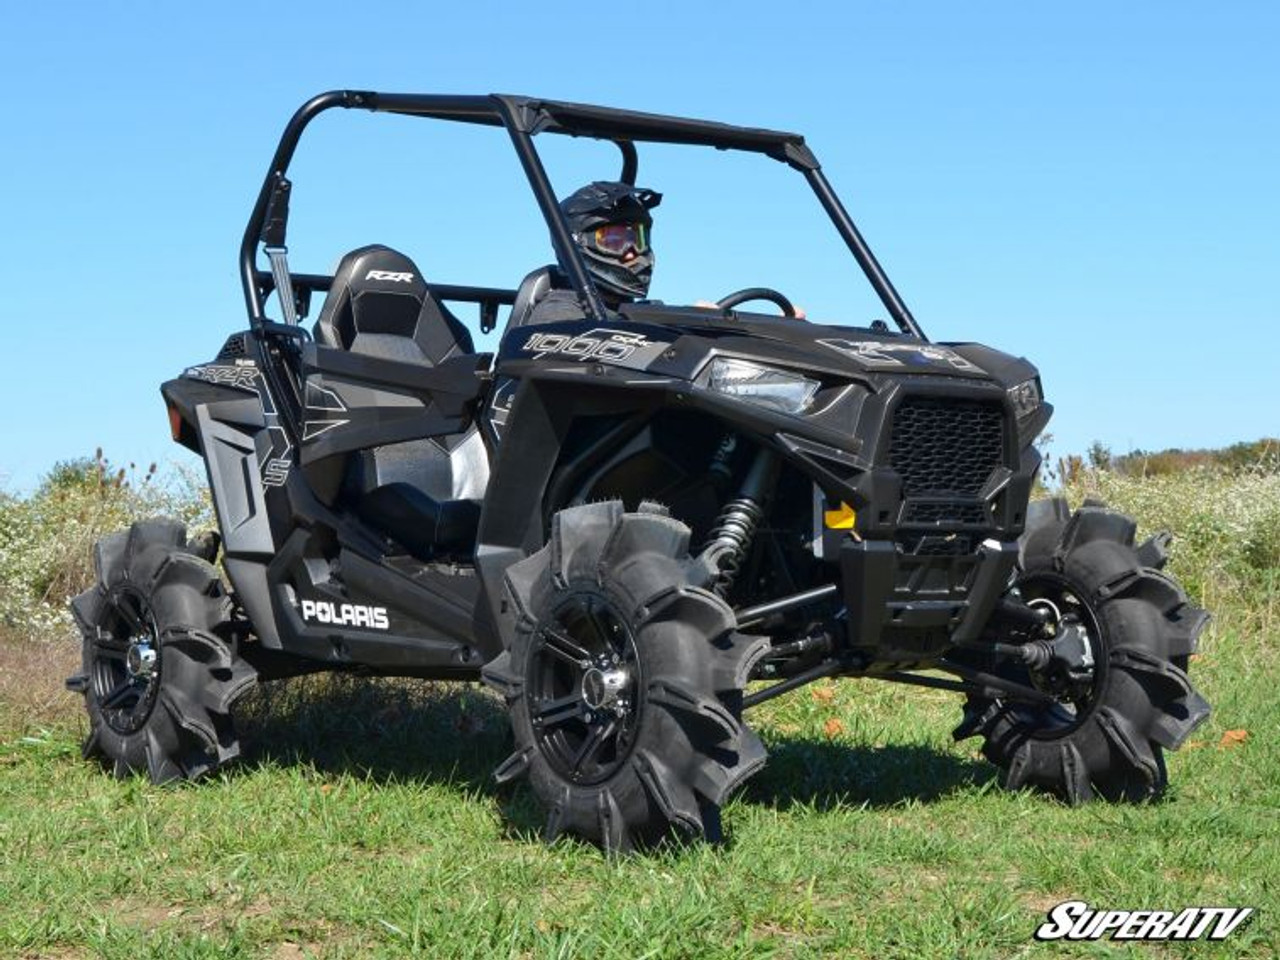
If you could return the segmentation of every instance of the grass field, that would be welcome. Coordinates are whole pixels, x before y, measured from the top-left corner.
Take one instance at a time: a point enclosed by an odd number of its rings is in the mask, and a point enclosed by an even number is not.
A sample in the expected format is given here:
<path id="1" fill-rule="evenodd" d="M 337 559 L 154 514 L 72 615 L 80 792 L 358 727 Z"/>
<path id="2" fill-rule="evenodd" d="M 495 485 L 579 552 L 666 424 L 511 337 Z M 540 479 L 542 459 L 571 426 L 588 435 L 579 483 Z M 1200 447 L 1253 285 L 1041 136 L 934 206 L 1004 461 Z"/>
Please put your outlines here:
<path id="1" fill-rule="evenodd" d="M 725 810 L 728 841 L 608 861 L 595 849 L 568 841 L 547 848 L 536 838 L 540 820 L 525 788 L 495 790 L 488 773 L 505 754 L 509 734 L 498 704 L 479 687 L 314 678 L 260 688 L 240 711 L 250 746 L 246 761 L 204 784 L 159 789 L 140 779 L 118 783 L 78 757 L 83 710 L 60 683 L 76 667 L 76 646 L 58 619 L 11 621 L 0 639 L 0 956 L 325 956 L 736 957 L 740 956 L 1003 957 L 1062 955 L 1274 957 L 1280 949 L 1280 651 L 1280 564 L 1269 551 L 1280 487 L 1275 478 L 1214 476 L 1215 496 L 1193 508 L 1194 480 L 1122 481 L 1099 474 L 1087 483 L 1151 524 L 1170 525 L 1184 537 L 1172 568 L 1216 615 L 1191 672 L 1215 714 L 1169 762 L 1172 787 L 1163 801 L 1145 806 L 1090 805 L 1073 809 L 1040 795 L 1004 793 L 972 740 L 956 746 L 948 735 L 960 715 L 955 695 L 855 681 L 820 684 L 761 707 L 750 716 L 770 747 L 770 763 Z M 1256 907 L 1252 923 L 1223 944 L 1036 944 L 1031 937 L 1049 907 L 1067 898 L 1106 908 L 1171 909 L 1200 904 Z M 53 602 L 48 575 L 23 574 L 9 535 L 5 590 L 45 590 L 30 603 Z"/>

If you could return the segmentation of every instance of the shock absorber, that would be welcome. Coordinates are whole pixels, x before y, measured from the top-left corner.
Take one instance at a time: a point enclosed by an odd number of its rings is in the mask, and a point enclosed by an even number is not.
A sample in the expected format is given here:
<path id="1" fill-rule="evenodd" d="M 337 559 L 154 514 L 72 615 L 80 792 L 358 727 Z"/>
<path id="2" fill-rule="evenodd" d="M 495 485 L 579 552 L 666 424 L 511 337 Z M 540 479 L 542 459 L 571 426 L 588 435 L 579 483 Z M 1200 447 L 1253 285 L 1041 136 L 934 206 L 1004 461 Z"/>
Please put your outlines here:
<path id="1" fill-rule="evenodd" d="M 746 558 L 758 526 L 764 515 L 763 502 L 772 489 L 776 480 L 779 463 L 772 450 L 762 449 L 756 455 L 736 496 L 727 502 L 719 515 L 710 535 L 702 556 L 713 572 L 711 588 L 721 596 L 726 596 L 734 583 Z"/>
<path id="2" fill-rule="evenodd" d="M 734 584 L 764 511 L 753 498 L 741 497 L 728 502 L 718 518 L 710 537 L 709 549 L 717 572 L 712 583 L 712 589 L 722 596 L 726 595 Z"/>

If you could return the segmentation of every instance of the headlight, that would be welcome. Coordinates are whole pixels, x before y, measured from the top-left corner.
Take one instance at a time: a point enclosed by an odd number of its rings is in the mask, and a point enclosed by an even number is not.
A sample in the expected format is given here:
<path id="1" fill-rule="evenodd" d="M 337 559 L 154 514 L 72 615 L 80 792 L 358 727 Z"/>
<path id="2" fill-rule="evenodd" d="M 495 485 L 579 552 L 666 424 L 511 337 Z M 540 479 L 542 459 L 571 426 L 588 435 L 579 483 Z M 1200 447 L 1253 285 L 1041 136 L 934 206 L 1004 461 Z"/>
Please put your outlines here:
<path id="1" fill-rule="evenodd" d="M 1008 389 L 1007 394 L 1014 409 L 1017 420 L 1022 422 L 1035 413 L 1041 404 L 1042 400 L 1039 384 L 1037 378 L 1033 378 Z"/>
<path id="2" fill-rule="evenodd" d="M 709 366 L 705 383 L 710 389 L 764 407 L 791 414 L 803 413 L 809 406 L 820 386 L 819 382 L 789 372 L 739 359 L 714 358 Z"/>

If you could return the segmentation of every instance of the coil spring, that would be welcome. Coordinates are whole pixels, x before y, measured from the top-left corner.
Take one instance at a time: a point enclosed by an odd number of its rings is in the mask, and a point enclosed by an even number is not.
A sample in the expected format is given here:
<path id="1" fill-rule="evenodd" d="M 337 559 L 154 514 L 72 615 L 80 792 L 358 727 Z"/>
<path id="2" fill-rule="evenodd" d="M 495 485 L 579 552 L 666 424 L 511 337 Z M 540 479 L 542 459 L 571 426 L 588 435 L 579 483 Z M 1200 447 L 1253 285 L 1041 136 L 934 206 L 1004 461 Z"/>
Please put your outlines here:
<path id="1" fill-rule="evenodd" d="M 709 538 L 718 571 L 711 588 L 719 595 L 725 596 L 731 588 L 739 572 L 763 514 L 762 508 L 752 498 L 739 498 L 728 502 L 718 518 Z"/>

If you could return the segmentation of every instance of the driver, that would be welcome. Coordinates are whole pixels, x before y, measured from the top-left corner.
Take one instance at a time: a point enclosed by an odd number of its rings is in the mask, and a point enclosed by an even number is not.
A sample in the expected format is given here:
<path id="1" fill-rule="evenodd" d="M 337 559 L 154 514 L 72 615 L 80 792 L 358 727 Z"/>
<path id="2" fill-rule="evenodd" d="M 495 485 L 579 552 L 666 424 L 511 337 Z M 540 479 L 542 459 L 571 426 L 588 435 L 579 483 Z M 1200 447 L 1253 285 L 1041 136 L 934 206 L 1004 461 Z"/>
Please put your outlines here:
<path id="1" fill-rule="evenodd" d="M 583 252 L 587 269 L 607 308 L 615 312 L 623 304 L 647 298 L 656 256 L 651 245 L 652 209 L 660 205 L 662 193 L 617 181 L 597 181 L 580 188 L 559 203 L 575 241 Z M 584 319 L 584 311 L 574 291 L 561 286 L 552 288 L 537 301 L 526 323 L 537 324 Z M 718 310 L 717 304 L 700 300 L 694 306 Z M 805 318 L 804 309 L 794 308 L 796 318 Z"/>
<path id="2" fill-rule="evenodd" d="M 621 304 L 643 299 L 647 296 L 655 259 L 650 237 L 653 220 L 650 211 L 661 202 L 662 194 L 618 181 L 596 181 L 581 188 L 561 201 L 560 206 L 575 241 L 582 250 L 588 271 L 607 308 L 615 311 Z M 534 307 L 531 323 L 544 323 L 583 318 L 583 311 L 573 290 L 552 289 Z"/>

